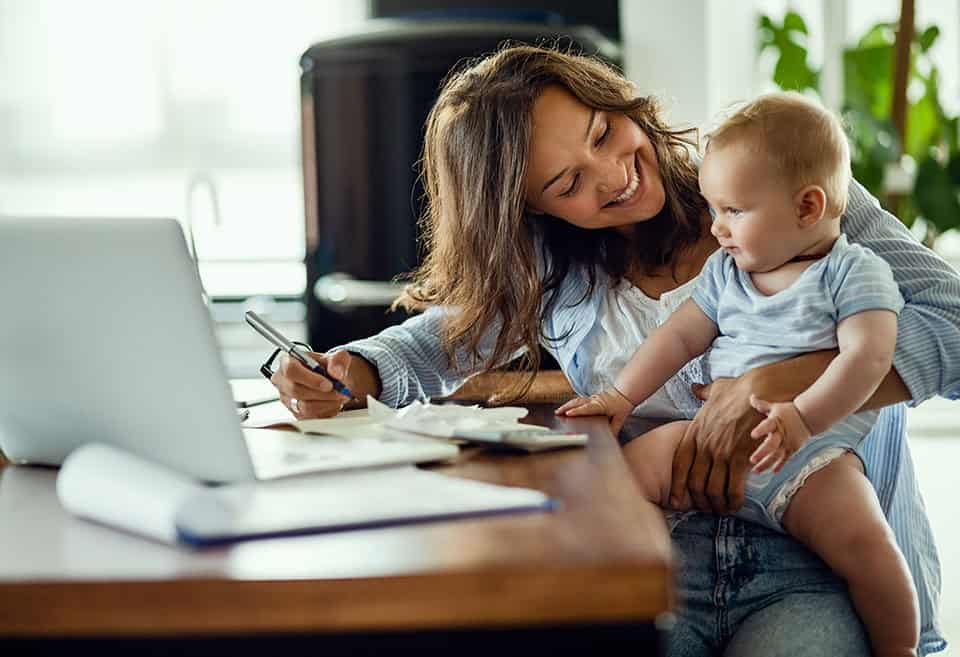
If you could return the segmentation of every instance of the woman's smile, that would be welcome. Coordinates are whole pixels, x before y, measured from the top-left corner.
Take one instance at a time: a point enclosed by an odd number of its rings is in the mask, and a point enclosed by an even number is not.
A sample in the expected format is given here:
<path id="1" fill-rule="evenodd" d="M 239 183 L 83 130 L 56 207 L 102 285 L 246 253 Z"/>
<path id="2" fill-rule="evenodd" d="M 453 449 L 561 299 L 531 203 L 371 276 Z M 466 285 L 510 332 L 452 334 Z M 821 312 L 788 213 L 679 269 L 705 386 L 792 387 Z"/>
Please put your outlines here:
<path id="1" fill-rule="evenodd" d="M 638 162 L 637 157 L 635 156 L 629 184 L 620 195 L 606 205 L 605 208 L 614 207 L 630 207 L 642 198 L 641 188 L 642 176 Z"/>
<path id="2" fill-rule="evenodd" d="M 603 111 L 589 107 L 561 87 L 547 87 L 534 104 L 526 185 L 527 208 L 535 214 L 546 213 L 582 228 L 594 229 L 626 227 L 656 217 L 666 204 L 665 193 L 654 146 L 640 125 L 623 113 Z"/>

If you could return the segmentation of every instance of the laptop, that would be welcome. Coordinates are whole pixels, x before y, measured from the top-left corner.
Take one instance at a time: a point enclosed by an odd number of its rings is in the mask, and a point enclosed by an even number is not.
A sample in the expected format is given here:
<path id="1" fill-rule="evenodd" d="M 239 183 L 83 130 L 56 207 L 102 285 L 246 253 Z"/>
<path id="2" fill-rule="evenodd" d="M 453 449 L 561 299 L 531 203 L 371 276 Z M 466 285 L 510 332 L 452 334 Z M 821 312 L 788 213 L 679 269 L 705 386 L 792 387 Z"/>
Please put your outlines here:
<path id="1" fill-rule="evenodd" d="M 178 222 L 172 219 L 0 218 L 0 297 L 5 305 L 0 324 L 0 449 L 12 463 L 59 465 L 74 448 L 91 441 L 114 445 L 205 482 L 229 482 L 271 478 L 358 465 L 367 466 L 447 460 L 457 454 L 456 446 L 425 438 L 371 435 L 329 442 L 275 431 L 276 440 L 261 432 L 245 439 L 195 269 Z"/>

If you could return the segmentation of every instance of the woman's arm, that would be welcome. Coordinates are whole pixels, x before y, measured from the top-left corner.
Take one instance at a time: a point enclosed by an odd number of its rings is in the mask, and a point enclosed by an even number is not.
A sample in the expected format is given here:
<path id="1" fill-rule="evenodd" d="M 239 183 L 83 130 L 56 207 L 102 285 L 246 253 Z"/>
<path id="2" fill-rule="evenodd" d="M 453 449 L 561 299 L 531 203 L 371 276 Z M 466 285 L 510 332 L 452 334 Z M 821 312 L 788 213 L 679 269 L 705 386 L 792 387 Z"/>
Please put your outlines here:
<path id="1" fill-rule="evenodd" d="M 910 393 L 909 401 L 914 405 L 936 395 L 956 399 L 960 398 L 960 273 L 934 252 L 920 244 L 898 219 L 881 208 L 877 200 L 856 181 L 852 181 L 849 191 L 848 208 L 841 227 L 850 241 L 869 248 L 889 265 L 906 304 L 898 317 L 898 334 L 893 364 Z"/>
<path id="2" fill-rule="evenodd" d="M 391 406 L 402 406 L 414 400 L 448 395 L 459 388 L 466 380 L 483 369 L 484 360 L 491 351 L 496 340 L 498 327 L 490 327 L 479 344 L 479 359 L 475 359 L 462 350 L 456 351 L 452 363 L 442 343 L 442 325 L 445 311 L 440 308 L 432 308 L 396 326 L 390 327 L 374 336 L 331 349 L 327 354 L 314 354 L 316 358 L 325 364 L 332 375 L 342 380 L 350 387 L 355 399 L 352 403 L 363 405 L 368 394 Z M 328 379 L 311 372 L 292 359 L 285 359 L 271 380 L 278 389 L 282 401 L 300 418 L 333 416 L 337 414 L 347 401 L 344 397 L 334 392 Z M 295 410 L 291 399 L 299 400 Z"/>
<path id="3" fill-rule="evenodd" d="M 733 513 L 740 509 L 744 500 L 746 479 L 750 467 L 749 458 L 760 442 L 748 436 L 753 428 L 765 418 L 749 404 L 751 395 L 773 402 L 790 401 L 813 384 L 823 373 L 838 354 L 838 349 L 813 352 L 755 368 L 735 379 L 719 379 L 707 386 L 699 387 L 694 391 L 705 403 L 689 425 L 675 453 L 671 489 L 671 504 L 678 507 L 687 488 L 697 509 L 719 513 Z M 910 399 L 910 392 L 896 371 L 891 369 L 878 388 L 860 410 L 875 409 Z"/>
<path id="4" fill-rule="evenodd" d="M 356 356 L 360 356 L 376 370 L 381 386 L 379 401 L 394 407 L 404 406 L 415 400 L 449 395 L 461 387 L 467 379 L 483 370 L 484 361 L 492 350 L 498 335 L 499 326 L 489 327 L 478 346 L 480 359 L 475 359 L 463 349 L 455 350 L 455 362 L 450 362 L 442 340 L 442 326 L 447 310 L 439 307 L 432 307 L 423 313 L 415 316 L 396 326 L 389 327 L 374 336 L 334 348 L 331 352 L 345 350 Z M 511 360 L 521 353 L 517 352 L 506 360 Z"/>

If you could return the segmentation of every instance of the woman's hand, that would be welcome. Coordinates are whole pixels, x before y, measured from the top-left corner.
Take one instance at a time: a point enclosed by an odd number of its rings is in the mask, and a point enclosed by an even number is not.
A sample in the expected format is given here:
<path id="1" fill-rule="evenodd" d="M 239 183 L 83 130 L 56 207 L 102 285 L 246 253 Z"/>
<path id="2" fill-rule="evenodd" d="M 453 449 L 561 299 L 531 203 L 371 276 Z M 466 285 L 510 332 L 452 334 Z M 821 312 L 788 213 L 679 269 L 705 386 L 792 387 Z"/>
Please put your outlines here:
<path id="1" fill-rule="evenodd" d="M 294 359 L 283 355 L 278 369 L 270 379 L 278 390 L 281 402 L 299 419 L 332 417 L 338 414 L 351 399 L 333 390 L 332 383 L 325 377 L 311 371 Z M 319 353 L 309 353 L 312 357 L 323 365 L 332 376 L 340 380 L 353 392 L 357 405 L 365 403 L 367 393 L 376 397 L 380 394 L 380 381 L 376 369 L 367 361 L 346 351 L 338 351 L 329 356 Z"/>
<path id="2" fill-rule="evenodd" d="M 742 506 L 751 455 L 760 444 L 749 434 L 765 417 L 750 405 L 751 394 L 771 402 L 784 402 L 792 400 L 811 385 L 821 375 L 838 352 L 834 349 L 814 352 L 754 368 L 736 379 L 718 379 L 708 386 L 694 386 L 694 393 L 706 402 L 688 426 L 674 457 L 670 501 L 675 506 L 686 488 L 698 509 L 720 513 L 734 513 Z M 891 396 L 891 390 L 904 387 L 894 370 L 890 374 L 865 407 Z"/>
<path id="3" fill-rule="evenodd" d="M 696 386 L 693 391 L 705 402 L 687 428 L 674 456 L 670 500 L 671 507 L 679 508 L 687 490 L 696 508 L 721 514 L 733 513 L 740 509 L 744 500 L 746 479 L 750 465 L 749 457 L 758 448 L 758 441 L 750 436 L 751 431 L 765 418 L 750 405 L 751 390 L 744 376 L 737 379 L 718 379 L 708 386 Z"/>
<path id="4" fill-rule="evenodd" d="M 610 388 L 597 394 L 586 397 L 577 397 L 565 403 L 556 410 L 556 415 L 576 416 L 605 415 L 610 418 L 611 430 L 614 436 L 617 436 L 626 419 L 633 412 L 634 404 L 615 388 Z"/>

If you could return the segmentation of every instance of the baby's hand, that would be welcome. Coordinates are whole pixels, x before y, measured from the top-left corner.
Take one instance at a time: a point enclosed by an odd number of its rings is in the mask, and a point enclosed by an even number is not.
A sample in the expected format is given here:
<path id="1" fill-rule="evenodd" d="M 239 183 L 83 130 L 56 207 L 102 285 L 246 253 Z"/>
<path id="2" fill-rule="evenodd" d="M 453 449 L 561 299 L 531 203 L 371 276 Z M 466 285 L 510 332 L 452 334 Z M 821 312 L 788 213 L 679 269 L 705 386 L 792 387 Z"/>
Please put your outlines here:
<path id="1" fill-rule="evenodd" d="M 605 415 L 610 418 L 612 431 L 616 436 L 629 414 L 633 411 L 634 405 L 613 387 L 599 393 L 586 397 L 577 397 L 565 403 L 556 410 L 556 415 L 576 416 Z"/>
<path id="2" fill-rule="evenodd" d="M 750 436 L 756 439 L 766 438 L 750 457 L 750 462 L 754 464 L 753 471 L 759 473 L 766 471 L 772 467 L 774 472 L 778 472 L 790 457 L 804 445 L 811 435 L 803 419 L 795 405 L 791 402 L 771 403 L 752 395 L 750 401 L 753 408 L 768 416 L 753 429 Z"/>

